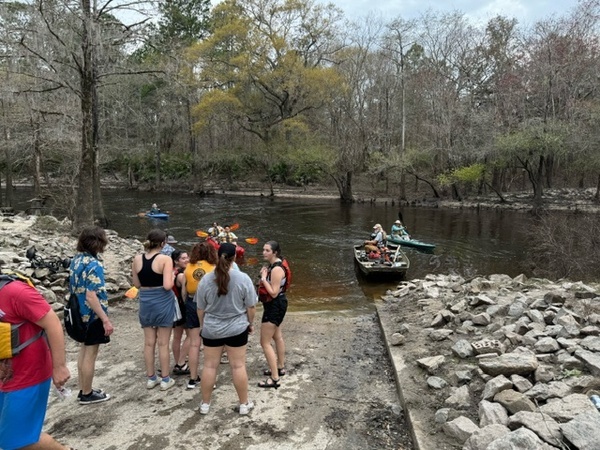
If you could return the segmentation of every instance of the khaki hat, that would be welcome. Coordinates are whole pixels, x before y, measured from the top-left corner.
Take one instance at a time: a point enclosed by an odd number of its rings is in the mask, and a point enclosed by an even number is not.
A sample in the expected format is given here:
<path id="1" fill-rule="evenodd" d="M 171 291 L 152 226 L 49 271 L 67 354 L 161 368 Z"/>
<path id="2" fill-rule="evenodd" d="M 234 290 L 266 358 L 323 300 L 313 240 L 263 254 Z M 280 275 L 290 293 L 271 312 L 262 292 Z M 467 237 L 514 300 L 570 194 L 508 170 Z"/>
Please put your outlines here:
<path id="1" fill-rule="evenodd" d="M 373 227 L 373 229 L 382 228 L 381 224 L 375 224 Z"/>
<path id="2" fill-rule="evenodd" d="M 397 220 L 393 223 L 400 225 L 403 223 L 399 220 Z"/>
<path id="3" fill-rule="evenodd" d="M 178 241 L 177 242 L 173 235 L 168 235 L 166 243 L 167 242 L 169 244 L 176 244 Z"/>

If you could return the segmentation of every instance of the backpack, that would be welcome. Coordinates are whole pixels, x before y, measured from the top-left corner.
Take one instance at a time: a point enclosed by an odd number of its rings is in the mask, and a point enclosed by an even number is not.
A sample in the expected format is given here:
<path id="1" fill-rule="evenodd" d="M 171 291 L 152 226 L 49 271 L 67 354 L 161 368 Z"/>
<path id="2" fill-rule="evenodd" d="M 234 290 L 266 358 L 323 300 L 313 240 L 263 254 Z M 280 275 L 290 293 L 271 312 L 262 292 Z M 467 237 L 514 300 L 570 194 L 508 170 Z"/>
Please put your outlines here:
<path id="1" fill-rule="evenodd" d="M 14 324 L 0 321 L 0 360 L 8 359 L 18 355 L 22 350 L 34 342 L 44 334 L 44 330 L 42 330 L 30 338 L 26 341 L 22 343 L 20 341 L 19 329 L 25 322 Z M 0 274 L 0 290 L 9 283 L 16 281 L 24 282 L 33 287 L 33 284 L 30 279 L 16 272 L 12 274 Z"/>
<path id="2" fill-rule="evenodd" d="M 80 312 L 80 307 L 78 298 L 76 294 L 72 293 L 70 296 L 68 301 L 64 308 L 64 323 L 67 334 L 76 341 L 81 343 L 84 342 L 87 332 L 87 323 L 84 322 Z"/>
<path id="3" fill-rule="evenodd" d="M 292 276 L 291 269 L 288 260 L 284 258 L 280 261 L 276 262 L 271 266 L 269 268 L 269 273 L 273 268 L 277 266 L 281 267 L 284 271 L 285 275 L 285 284 L 281 289 L 280 293 L 285 293 L 288 289 L 291 284 Z M 259 283 L 258 292 L 259 301 L 266 303 L 272 301 L 273 299 L 268 293 L 265 287 Z"/>

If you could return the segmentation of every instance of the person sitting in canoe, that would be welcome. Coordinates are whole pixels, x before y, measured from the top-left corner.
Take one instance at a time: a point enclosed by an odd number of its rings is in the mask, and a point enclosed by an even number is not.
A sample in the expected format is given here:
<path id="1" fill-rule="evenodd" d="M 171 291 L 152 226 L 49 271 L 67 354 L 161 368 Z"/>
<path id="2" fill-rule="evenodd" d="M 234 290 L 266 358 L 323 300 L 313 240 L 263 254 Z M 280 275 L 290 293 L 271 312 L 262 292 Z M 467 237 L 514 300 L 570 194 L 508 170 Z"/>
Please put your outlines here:
<path id="1" fill-rule="evenodd" d="M 364 240 L 364 246 L 366 253 L 373 253 L 377 255 L 377 259 L 381 259 L 389 263 L 389 251 L 386 245 L 386 234 L 381 225 L 382 224 L 375 224 L 373 228 L 373 232 L 370 240 Z"/>
<path id="2" fill-rule="evenodd" d="M 405 227 L 400 220 L 396 220 L 394 224 L 392 225 L 391 230 L 391 234 L 395 237 L 404 240 L 409 240 L 410 236 L 408 232 Z"/>
<path id="3" fill-rule="evenodd" d="M 217 238 L 222 231 L 223 233 L 223 227 L 219 226 L 217 222 L 213 222 L 212 226 L 208 229 L 208 233 L 210 237 L 215 238 Z"/>
<path id="4" fill-rule="evenodd" d="M 373 233 L 371 233 L 370 239 L 364 241 L 365 251 L 370 252 L 378 252 L 385 247 L 385 232 L 380 224 L 376 224 L 373 228 Z"/>
<path id="5" fill-rule="evenodd" d="M 218 234 L 218 239 L 219 243 L 231 243 L 237 245 L 237 237 L 231 230 L 229 225 L 224 225 L 224 228 L 222 232 Z"/>
<path id="6" fill-rule="evenodd" d="M 156 203 L 153 203 L 150 209 L 149 214 L 157 214 L 161 212 Z"/>

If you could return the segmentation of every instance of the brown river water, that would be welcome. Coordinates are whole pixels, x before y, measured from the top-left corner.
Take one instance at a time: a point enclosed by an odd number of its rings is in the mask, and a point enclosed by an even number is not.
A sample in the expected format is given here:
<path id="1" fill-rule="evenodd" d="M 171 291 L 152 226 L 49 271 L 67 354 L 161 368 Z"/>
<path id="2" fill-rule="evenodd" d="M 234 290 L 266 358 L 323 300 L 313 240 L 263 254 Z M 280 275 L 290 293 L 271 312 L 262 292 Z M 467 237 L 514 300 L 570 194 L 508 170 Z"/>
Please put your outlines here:
<path id="1" fill-rule="evenodd" d="M 103 195 L 110 228 L 124 237 L 143 238 L 152 227 L 164 228 L 178 240 L 177 248 L 188 249 L 197 241 L 195 230 L 208 228 L 214 220 L 222 224 L 240 223 L 236 233 L 246 250 L 246 262 L 241 268 L 253 277 L 257 277 L 262 261 L 262 244 L 269 240 L 278 240 L 293 269 L 293 285 L 289 296 L 291 309 L 310 311 L 339 310 L 359 310 L 372 307 L 372 300 L 397 286 L 397 282 L 368 282 L 355 273 L 352 245 L 367 239 L 375 223 L 381 223 L 388 232 L 398 216 L 398 206 L 363 204 L 342 205 L 337 199 L 299 199 L 217 195 L 206 197 L 177 193 L 155 193 L 120 190 L 105 190 Z M 427 273 L 459 274 L 466 277 L 502 273 L 515 276 L 521 273 L 528 274 L 524 260 L 529 248 L 525 231 L 531 224 L 531 218 L 527 213 L 505 210 L 470 210 L 402 207 L 402 214 L 405 224 L 413 237 L 437 245 L 434 253 L 423 253 L 413 249 L 405 249 L 411 263 L 406 279 L 423 278 Z M 157 203 L 161 209 L 170 212 L 169 220 L 153 220 L 138 217 L 138 213 L 148 210 L 152 203 Z M 16 193 L 16 209 L 25 209 L 32 195 L 30 190 L 20 188 Z M 249 245 L 242 241 L 249 237 L 259 238 L 259 244 Z"/>

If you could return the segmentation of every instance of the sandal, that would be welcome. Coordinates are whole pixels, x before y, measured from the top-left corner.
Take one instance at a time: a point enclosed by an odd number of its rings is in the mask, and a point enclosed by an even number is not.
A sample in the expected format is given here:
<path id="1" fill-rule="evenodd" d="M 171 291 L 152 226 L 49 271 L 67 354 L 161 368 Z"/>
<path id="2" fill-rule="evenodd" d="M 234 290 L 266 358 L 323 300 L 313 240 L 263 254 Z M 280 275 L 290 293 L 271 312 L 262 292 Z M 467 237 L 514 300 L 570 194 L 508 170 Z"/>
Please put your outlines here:
<path id="1" fill-rule="evenodd" d="M 285 376 L 287 373 L 286 369 L 284 368 L 278 368 L 278 374 L 281 378 L 281 376 Z M 266 376 L 271 376 L 272 373 L 270 369 L 267 369 L 263 371 L 263 374 Z"/>
<path id="2" fill-rule="evenodd" d="M 264 382 L 260 382 L 258 383 L 258 387 L 265 388 L 273 388 L 278 389 L 280 386 L 279 379 L 276 380 L 271 377 L 268 377 Z"/>

